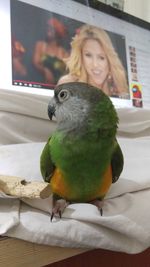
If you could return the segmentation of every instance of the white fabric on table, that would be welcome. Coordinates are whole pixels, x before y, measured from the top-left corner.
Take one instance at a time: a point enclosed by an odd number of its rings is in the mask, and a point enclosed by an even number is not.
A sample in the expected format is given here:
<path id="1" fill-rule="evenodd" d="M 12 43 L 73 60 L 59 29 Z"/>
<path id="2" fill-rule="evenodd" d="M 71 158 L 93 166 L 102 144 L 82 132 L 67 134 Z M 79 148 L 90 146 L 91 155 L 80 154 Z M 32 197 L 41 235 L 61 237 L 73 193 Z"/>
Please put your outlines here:
<path id="1" fill-rule="evenodd" d="M 9 198 L 5 199 L 0 197 L 0 235 L 6 234 L 9 229 L 19 224 L 19 204 L 20 204 L 18 199 L 13 199 Z"/>
<path id="2" fill-rule="evenodd" d="M 50 122 L 48 116 L 47 111 L 48 103 L 51 97 L 51 96 L 38 95 L 12 91 L 6 90 L 0 90 L 0 145 L 6 144 L 10 144 L 30 142 L 42 142 L 48 139 L 48 136 L 52 133 L 55 128 L 55 122 Z M 53 93 L 50 89 L 49 94 Z"/>
<path id="3" fill-rule="evenodd" d="M 88 204 L 73 204 L 68 206 L 65 211 L 62 219 L 54 218 L 52 224 L 50 221 L 51 197 L 45 200 L 22 200 L 25 201 L 16 203 L 16 199 L 11 200 L 10 207 L 8 204 L 8 200 L 4 199 L 0 209 L 0 217 L 6 223 L 9 209 L 9 218 L 14 218 L 14 210 L 17 219 L 9 220 L 9 225 L 5 226 L 3 234 L 13 237 L 19 238 L 37 243 L 61 246 L 73 247 L 101 248 L 130 253 L 138 253 L 150 246 L 150 215 L 149 211 L 150 193 L 150 174 L 149 170 L 150 160 L 150 138 L 145 137 L 136 139 L 122 138 L 117 138 L 122 148 L 125 159 L 125 165 L 121 177 L 118 182 L 111 187 L 103 208 L 104 215 L 101 217 L 98 210 L 95 206 Z M 21 177 L 30 180 L 42 180 L 39 167 L 39 161 L 41 152 L 45 143 L 31 143 L 27 144 L 0 146 L 0 174 L 13 175 Z M 7 211 L 4 213 L 5 206 L 7 206 Z"/>
<path id="4" fill-rule="evenodd" d="M 26 94 L 22 92 L 17 92 L 10 90 L 0 90 L 0 144 L 11 144 L 29 142 L 42 142 L 47 140 L 49 136 L 54 130 L 56 126 L 54 122 L 50 122 L 47 113 L 47 109 L 49 100 L 51 99 L 52 91 L 49 91 L 49 96 L 30 94 Z M 132 137 L 146 136 L 150 135 L 150 109 L 126 108 L 117 108 L 118 113 L 120 121 L 119 126 L 118 132 L 122 136 L 126 135 Z M 121 106 L 121 99 L 120 104 Z"/>

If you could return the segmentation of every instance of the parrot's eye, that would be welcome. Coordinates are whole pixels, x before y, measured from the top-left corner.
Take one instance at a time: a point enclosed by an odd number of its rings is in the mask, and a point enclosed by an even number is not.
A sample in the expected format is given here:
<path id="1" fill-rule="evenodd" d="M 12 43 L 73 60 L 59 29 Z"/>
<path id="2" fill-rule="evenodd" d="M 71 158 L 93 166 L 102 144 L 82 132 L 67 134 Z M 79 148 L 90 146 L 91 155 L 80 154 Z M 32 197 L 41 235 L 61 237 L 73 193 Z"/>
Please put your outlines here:
<path id="1" fill-rule="evenodd" d="M 58 98 L 60 102 L 62 102 L 68 99 L 69 97 L 69 92 L 66 90 L 61 90 L 58 95 Z"/>

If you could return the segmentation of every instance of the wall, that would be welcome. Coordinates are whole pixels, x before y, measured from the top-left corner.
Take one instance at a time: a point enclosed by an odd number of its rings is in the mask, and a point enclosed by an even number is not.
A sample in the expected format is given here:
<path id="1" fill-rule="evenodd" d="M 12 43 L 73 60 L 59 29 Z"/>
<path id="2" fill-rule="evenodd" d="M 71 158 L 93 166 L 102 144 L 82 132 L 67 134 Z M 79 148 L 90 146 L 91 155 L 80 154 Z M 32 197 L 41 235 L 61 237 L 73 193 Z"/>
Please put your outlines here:
<path id="1" fill-rule="evenodd" d="M 150 1 L 148 0 L 125 0 L 124 3 L 124 11 L 132 15 L 140 18 L 149 22 L 150 22 Z"/>
<path id="2" fill-rule="evenodd" d="M 106 4 L 109 4 L 113 6 L 113 3 L 119 3 L 120 1 L 120 9 L 122 9 L 122 5 L 124 5 L 123 9 L 125 12 L 137 17 L 139 17 L 139 18 L 147 21 L 150 22 L 150 1 L 148 0 L 116 0 L 100 0 L 98 1 L 102 2 Z"/>

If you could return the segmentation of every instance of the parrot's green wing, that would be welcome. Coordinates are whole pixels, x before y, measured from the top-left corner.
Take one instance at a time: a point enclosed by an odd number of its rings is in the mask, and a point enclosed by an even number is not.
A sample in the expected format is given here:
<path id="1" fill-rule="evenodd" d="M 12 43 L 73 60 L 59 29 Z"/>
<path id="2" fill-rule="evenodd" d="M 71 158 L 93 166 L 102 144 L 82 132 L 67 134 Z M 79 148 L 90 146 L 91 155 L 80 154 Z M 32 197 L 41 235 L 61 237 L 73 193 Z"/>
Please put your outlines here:
<path id="1" fill-rule="evenodd" d="M 55 165 L 53 163 L 51 159 L 50 150 L 50 145 L 49 145 L 51 137 L 50 137 L 47 142 L 42 152 L 40 159 L 40 165 L 41 173 L 43 177 L 43 178 L 46 182 L 50 182 L 50 180 L 55 169 Z"/>
<path id="2" fill-rule="evenodd" d="M 121 173 L 123 169 L 124 161 L 122 152 L 120 147 L 116 139 L 115 143 L 114 148 L 112 155 L 111 163 L 112 169 L 112 183 L 114 183 L 118 180 Z"/>

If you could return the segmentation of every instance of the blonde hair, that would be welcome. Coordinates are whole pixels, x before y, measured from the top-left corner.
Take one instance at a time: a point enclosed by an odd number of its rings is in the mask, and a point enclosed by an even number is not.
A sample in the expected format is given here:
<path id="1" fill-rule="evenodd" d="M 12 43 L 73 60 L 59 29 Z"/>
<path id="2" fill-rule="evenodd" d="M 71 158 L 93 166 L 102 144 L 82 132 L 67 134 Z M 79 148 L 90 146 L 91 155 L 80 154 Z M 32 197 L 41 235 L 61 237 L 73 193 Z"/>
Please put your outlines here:
<path id="1" fill-rule="evenodd" d="M 71 43 L 71 48 L 72 46 L 70 57 L 66 60 L 66 64 L 70 74 L 77 77 L 79 81 L 88 82 L 88 76 L 84 67 L 82 63 L 82 48 L 86 40 L 91 39 L 97 40 L 100 44 L 102 47 L 107 58 L 110 70 L 110 73 L 104 83 L 101 89 L 105 91 L 105 92 L 109 91 L 109 87 L 110 79 L 113 84 L 113 92 L 110 92 L 110 95 L 115 94 L 119 95 L 128 94 L 128 88 L 125 70 L 117 54 L 107 33 L 103 30 L 97 27 L 89 25 L 83 25 L 80 29 L 79 33 L 75 35 L 72 42 Z"/>

